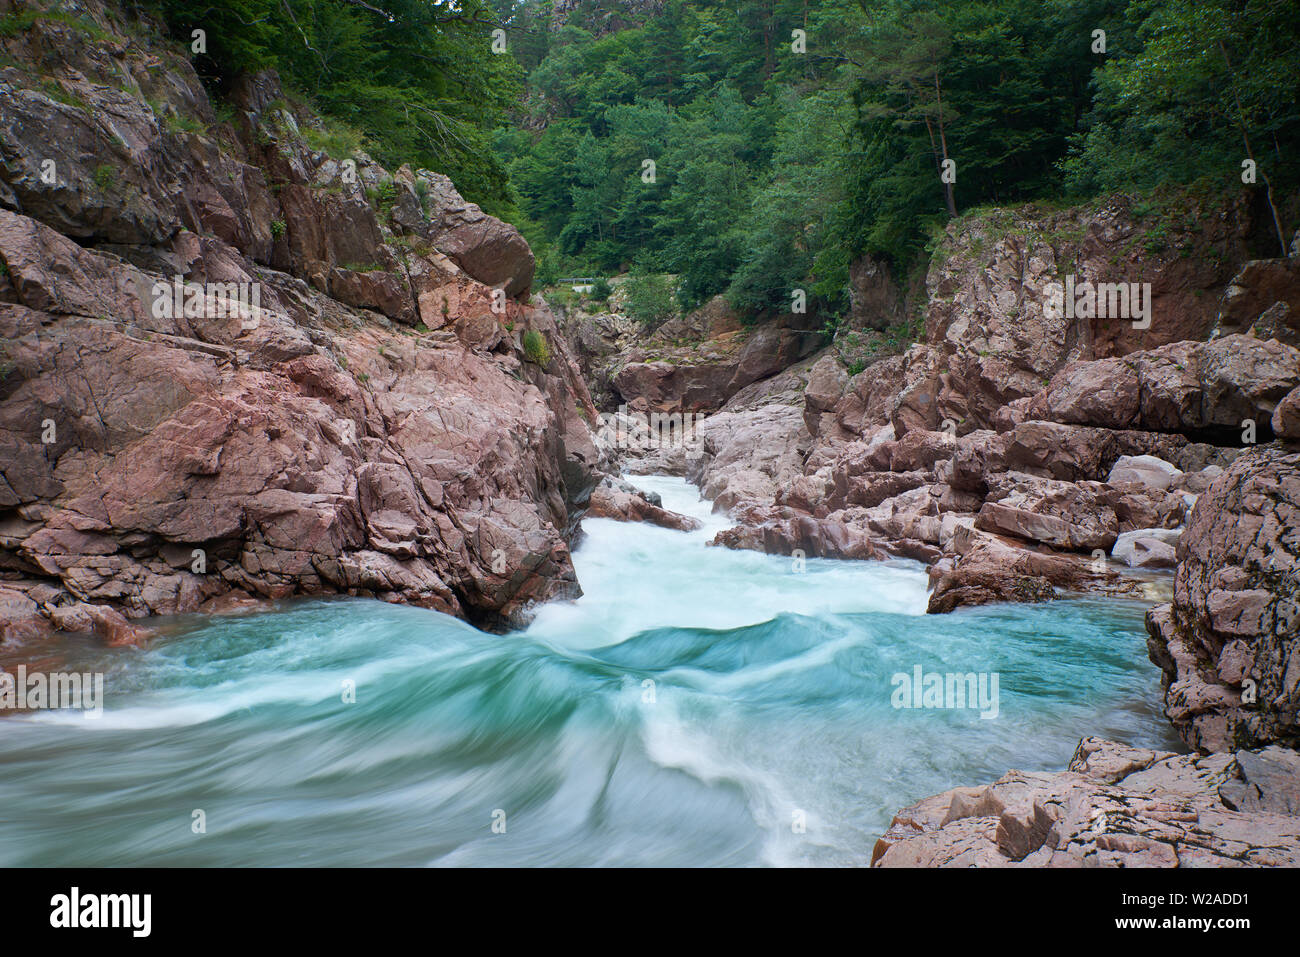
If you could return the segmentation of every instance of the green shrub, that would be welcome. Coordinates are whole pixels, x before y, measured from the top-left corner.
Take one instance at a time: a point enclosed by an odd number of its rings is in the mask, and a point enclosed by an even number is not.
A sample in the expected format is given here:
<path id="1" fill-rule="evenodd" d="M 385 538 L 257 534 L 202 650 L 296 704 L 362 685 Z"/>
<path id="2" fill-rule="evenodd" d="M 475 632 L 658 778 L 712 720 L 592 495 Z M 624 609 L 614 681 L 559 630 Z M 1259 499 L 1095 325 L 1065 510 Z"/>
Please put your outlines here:
<path id="1" fill-rule="evenodd" d="M 1143 246 L 1148 253 L 1157 254 L 1166 249 L 1169 243 L 1168 229 L 1161 223 L 1148 230 L 1143 236 Z"/>
<path id="2" fill-rule="evenodd" d="M 422 212 L 427 216 L 428 210 L 428 200 L 430 192 L 430 186 L 427 180 L 421 178 L 417 178 L 414 183 L 414 190 L 420 203 Z"/>
<path id="3" fill-rule="evenodd" d="M 534 330 L 528 330 L 523 334 L 522 343 L 525 355 L 528 360 L 544 367 L 549 363 L 550 357 L 549 346 L 545 337 L 541 332 Z"/>
<path id="4" fill-rule="evenodd" d="M 387 217 L 396 201 L 397 197 L 397 187 L 391 178 L 385 178 L 375 187 L 368 187 L 365 192 L 368 200 L 376 209 L 381 218 Z"/>
<path id="5" fill-rule="evenodd" d="M 671 318 L 675 313 L 673 302 L 674 289 L 671 278 L 663 274 L 633 271 L 625 285 L 627 300 L 626 310 L 630 316 L 643 324 L 648 326 L 661 324 Z"/>
<path id="6" fill-rule="evenodd" d="M 105 31 L 87 17 L 58 10 L 45 10 L 25 11 L 20 13 L 8 14 L 0 18 L 0 38 L 9 38 L 28 30 L 39 20 L 55 21 L 74 28 L 95 40 L 105 41 L 112 39 L 112 35 Z"/>
<path id="7" fill-rule="evenodd" d="M 60 83 L 52 80 L 44 80 L 41 85 L 43 91 L 51 99 L 77 109 L 86 110 L 91 109 L 90 105 L 78 95 L 65 89 Z"/>
<path id="8" fill-rule="evenodd" d="M 229 103 L 221 103 L 215 108 L 213 128 L 220 127 L 232 122 L 234 120 L 236 111 L 233 105 Z"/>
<path id="9" fill-rule="evenodd" d="M 339 160 L 353 157 L 362 150 L 364 143 L 364 135 L 354 128 L 338 120 L 326 117 L 321 119 L 322 128 L 307 126 L 300 129 L 304 140 L 313 150 L 322 152 L 334 159 Z"/>
<path id="10" fill-rule="evenodd" d="M 612 292 L 609 282 L 602 277 L 595 280 L 590 293 L 590 298 L 596 302 L 607 302 Z"/>
<path id="11" fill-rule="evenodd" d="M 580 297 L 570 286 L 561 286 L 544 292 L 544 299 L 553 309 L 567 310 L 577 304 Z"/>

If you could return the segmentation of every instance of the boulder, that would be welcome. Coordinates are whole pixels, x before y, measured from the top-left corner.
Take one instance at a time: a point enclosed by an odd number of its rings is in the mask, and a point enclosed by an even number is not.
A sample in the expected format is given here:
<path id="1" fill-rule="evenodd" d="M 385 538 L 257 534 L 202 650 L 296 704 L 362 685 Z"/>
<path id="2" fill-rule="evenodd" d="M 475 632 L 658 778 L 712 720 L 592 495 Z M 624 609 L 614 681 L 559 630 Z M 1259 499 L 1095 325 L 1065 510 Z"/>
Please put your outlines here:
<path id="1" fill-rule="evenodd" d="M 812 366 L 808 383 L 804 391 L 804 422 L 810 434 L 816 436 L 820 432 L 822 415 L 830 415 L 841 398 L 848 383 L 849 377 L 843 366 L 836 356 L 829 354 L 824 355 Z"/>
<path id="2" fill-rule="evenodd" d="M 1102 490 L 1093 483 L 1069 483 L 1009 473 L 990 489 L 989 494 L 976 519 L 976 527 L 1074 551 L 1110 550 L 1119 533 L 1119 521 L 1113 507 L 1105 503 Z"/>
<path id="3" fill-rule="evenodd" d="M 660 504 L 652 501 L 643 493 L 626 483 L 606 477 L 591 493 L 586 516 L 593 518 L 606 518 L 627 522 L 645 522 L 680 531 L 691 531 L 700 528 L 701 524 L 697 519 L 662 508 Z"/>
<path id="4" fill-rule="evenodd" d="M 535 265 L 534 256 L 527 243 L 515 227 L 483 212 L 478 206 L 465 200 L 446 176 L 421 169 L 415 174 L 398 172 L 398 181 L 421 182 L 426 185 L 415 190 L 418 194 L 423 189 L 422 210 L 426 218 L 419 223 L 419 232 L 441 252 L 457 263 L 467 274 L 486 286 L 503 289 L 508 296 L 519 298 L 526 296 L 532 284 Z"/>
<path id="5" fill-rule="evenodd" d="M 1174 568 L 1177 563 L 1175 547 L 1181 536 L 1181 529 L 1145 528 L 1120 533 L 1111 551 L 1111 558 L 1132 567 Z"/>
<path id="6" fill-rule="evenodd" d="M 644 413 L 654 411 L 666 413 L 711 412 L 719 410 L 731 395 L 730 385 L 735 374 L 735 367 L 733 363 L 680 365 L 663 361 L 628 362 L 614 377 L 612 386 L 632 411 Z"/>
<path id="7" fill-rule="evenodd" d="M 1300 386 L 1296 387 L 1280 401 L 1275 409 L 1271 422 L 1273 432 L 1280 438 L 1291 440 L 1300 440 Z"/>
<path id="8" fill-rule="evenodd" d="M 804 557 L 847 559 L 880 559 L 885 557 L 863 529 L 852 526 L 833 516 L 823 519 L 789 510 L 762 523 L 746 523 L 719 532 L 709 544 L 731 548 L 755 550 L 777 555 L 794 555 L 797 551 Z"/>
<path id="9" fill-rule="evenodd" d="M 1109 484 L 1128 483 L 1136 483 L 1152 488 L 1164 490 L 1176 485 L 1184 474 L 1173 465 L 1155 456 L 1149 455 L 1132 456 L 1124 455 L 1117 459 L 1106 480 Z"/>
<path id="10" fill-rule="evenodd" d="M 1267 426 L 1278 403 L 1300 383 L 1300 350 L 1275 341 L 1264 342 L 1247 336 L 1233 335 L 1202 343 L 1183 342 L 1119 358 L 1073 363 L 1053 377 L 1047 388 L 1035 395 L 1028 409 L 1033 417 L 1068 424 L 1089 425 L 1112 429 L 1136 429 L 1190 433 L 1215 429 L 1240 431 L 1247 419 Z"/>
<path id="11" fill-rule="evenodd" d="M 715 507 L 735 511 L 742 503 L 771 505 L 781 489 L 790 487 L 803 470 L 804 454 L 810 440 L 798 407 L 774 405 L 741 412 L 723 412 L 706 418 L 698 427 L 700 442 L 698 452 L 688 453 L 687 478 L 700 487 L 705 497 L 714 500 Z"/>

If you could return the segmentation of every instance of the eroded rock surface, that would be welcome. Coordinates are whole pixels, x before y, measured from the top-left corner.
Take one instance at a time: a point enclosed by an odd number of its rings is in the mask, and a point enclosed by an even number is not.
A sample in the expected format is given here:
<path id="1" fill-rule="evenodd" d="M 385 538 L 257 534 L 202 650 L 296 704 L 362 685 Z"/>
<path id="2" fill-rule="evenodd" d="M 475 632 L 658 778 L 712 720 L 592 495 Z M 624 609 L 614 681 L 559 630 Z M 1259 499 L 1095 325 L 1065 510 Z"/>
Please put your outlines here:
<path id="1" fill-rule="evenodd" d="M 105 36 L 98 40 L 54 17 L 0 40 L 12 61 L 36 62 L 59 50 L 61 94 L 12 65 L 0 77 L 0 242 L 0 584 L 8 610 L 5 637 L 34 638 L 43 627 L 100 631 L 111 644 L 137 640 L 132 619 L 302 594 L 367 595 L 434 608 L 495 628 L 522 623 L 533 603 L 580 593 L 567 548 L 601 464 L 588 429 L 596 410 L 548 308 L 520 298 L 531 282 L 532 256 L 516 231 L 461 199 L 445 176 L 403 168 L 395 177 L 363 154 L 338 158 L 308 147 L 301 128 L 318 120 L 286 106 L 274 74 L 249 75 L 230 93 L 235 115 L 221 126 L 190 63 L 167 48 L 149 50 L 117 11 L 89 2 L 83 10 Z M 544 366 L 527 359 L 518 340 L 532 329 L 551 343 Z M 60 173 L 53 183 L 39 175 L 47 157 Z"/>
<path id="2" fill-rule="evenodd" d="M 1300 866 L 1300 816 L 1296 812 L 1300 773 L 1295 752 L 1279 747 L 1202 756 L 1144 750 L 1094 738 L 1084 738 L 1065 772 L 1010 772 L 990 786 L 955 788 L 901 810 L 875 847 L 872 864 L 877 867 L 1159 867 Z"/>
<path id="3" fill-rule="evenodd" d="M 1189 746 L 1209 752 L 1279 742 L 1300 746 L 1300 451 L 1257 449 L 1243 455 L 1201 495 L 1179 546 L 1173 601 L 1150 610 L 1147 620 L 1151 658 L 1164 670 L 1166 681 L 1166 713 Z"/>

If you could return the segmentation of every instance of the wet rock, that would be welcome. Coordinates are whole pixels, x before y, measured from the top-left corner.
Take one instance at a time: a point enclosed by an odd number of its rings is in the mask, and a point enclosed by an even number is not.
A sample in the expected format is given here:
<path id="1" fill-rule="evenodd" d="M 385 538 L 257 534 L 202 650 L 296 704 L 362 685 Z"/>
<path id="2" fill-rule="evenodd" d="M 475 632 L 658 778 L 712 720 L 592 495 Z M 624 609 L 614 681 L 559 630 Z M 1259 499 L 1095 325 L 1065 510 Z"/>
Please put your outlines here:
<path id="1" fill-rule="evenodd" d="M 697 519 L 662 508 L 660 504 L 649 500 L 645 495 L 626 483 L 621 483 L 611 479 L 605 479 L 592 491 L 586 515 L 593 518 L 606 518 L 628 522 L 646 522 L 675 530 L 688 531 L 700 528 L 701 524 Z"/>
<path id="2" fill-rule="evenodd" d="M 1042 576 L 1024 575 L 1011 575 L 987 565 L 972 565 L 960 567 L 942 575 L 930 593 L 927 608 L 928 614 L 944 614 L 961 607 L 1007 602 L 1028 603 L 1047 601 L 1055 597 L 1055 590 L 1050 581 Z"/>
<path id="3" fill-rule="evenodd" d="M 719 532 L 709 544 L 738 549 L 749 549 L 777 555 L 794 555 L 797 551 L 803 557 L 850 559 L 880 559 L 885 557 L 866 532 L 834 517 L 819 519 L 809 515 L 791 511 L 785 515 L 758 524 L 747 523 Z"/>

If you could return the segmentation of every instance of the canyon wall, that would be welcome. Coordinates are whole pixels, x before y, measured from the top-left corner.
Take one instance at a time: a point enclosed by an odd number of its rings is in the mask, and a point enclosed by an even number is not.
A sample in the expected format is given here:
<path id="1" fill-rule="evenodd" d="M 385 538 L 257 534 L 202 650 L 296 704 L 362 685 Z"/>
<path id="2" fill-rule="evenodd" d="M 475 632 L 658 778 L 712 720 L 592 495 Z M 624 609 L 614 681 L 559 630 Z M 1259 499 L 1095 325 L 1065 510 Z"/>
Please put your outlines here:
<path id="1" fill-rule="evenodd" d="M 432 607 L 494 629 L 519 624 L 533 603 L 580 593 L 567 547 L 599 471 L 588 427 L 595 408 L 546 304 L 528 298 L 534 258 L 517 231 L 463 200 L 445 176 L 404 167 L 390 174 L 360 151 L 332 153 L 320 119 L 288 102 L 273 73 L 246 77 L 218 109 L 189 65 L 150 25 L 90 2 L 73 18 L 44 18 L 0 40 L 0 136 L 0 591 L 4 638 L 35 637 L 50 627 L 97 631 L 114 643 L 140 640 L 133 619 L 302 595 L 362 595 Z"/>

